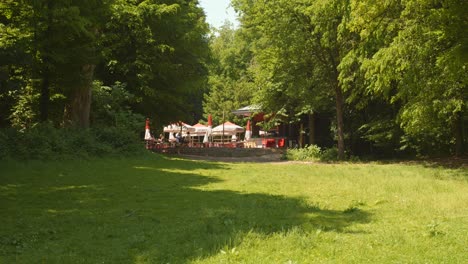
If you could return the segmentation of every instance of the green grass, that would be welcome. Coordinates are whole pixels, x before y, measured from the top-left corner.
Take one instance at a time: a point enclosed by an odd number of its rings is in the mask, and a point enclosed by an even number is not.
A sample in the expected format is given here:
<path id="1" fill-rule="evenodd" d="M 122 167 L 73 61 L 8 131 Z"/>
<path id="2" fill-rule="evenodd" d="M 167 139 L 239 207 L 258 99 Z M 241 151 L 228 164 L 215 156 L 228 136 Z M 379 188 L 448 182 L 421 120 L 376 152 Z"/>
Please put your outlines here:
<path id="1" fill-rule="evenodd" d="M 361 164 L 225 163 L 194 161 L 151 155 L 143 158 L 127 159 L 101 159 L 89 161 L 20 162 L 0 161 L 0 263 L 465 263 L 468 256 L 468 171 L 464 169 L 452 169 L 403 164 Z"/>

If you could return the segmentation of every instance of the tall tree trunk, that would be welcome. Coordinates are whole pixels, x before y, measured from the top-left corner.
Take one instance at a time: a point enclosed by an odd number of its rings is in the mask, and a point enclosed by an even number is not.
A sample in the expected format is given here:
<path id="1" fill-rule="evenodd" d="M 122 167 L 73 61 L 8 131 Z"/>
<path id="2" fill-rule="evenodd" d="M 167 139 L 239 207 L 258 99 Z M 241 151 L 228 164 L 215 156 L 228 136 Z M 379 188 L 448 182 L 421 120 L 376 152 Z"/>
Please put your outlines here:
<path id="1" fill-rule="evenodd" d="M 464 144 L 463 125 L 462 112 L 459 112 L 454 122 L 454 131 L 453 129 L 455 140 L 455 147 L 456 155 L 461 157 L 464 153 Z"/>
<path id="2" fill-rule="evenodd" d="M 90 111 L 91 105 L 93 77 L 94 73 L 95 65 L 88 64 L 81 67 L 81 80 L 78 85 L 72 92 L 70 106 L 69 104 L 70 109 L 66 113 L 70 115 L 72 125 L 77 127 L 84 128 L 88 128 L 89 126 Z"/>
<path id="3" fill-rule="evenodd" d="M 309 121 L 308 119 L 309 133 L 309 144 L 311 145 L 315 145 L 315 115 L 316 114 L 312 113 L 308 115 Z"/>
<path id="4" fill-rule="evenodd" d="M 343 94 L 341 89 L 338 83 L 337 82 L 335 86 L 336 104 L 337 125 L 338 147 L 338 157 L 341 161 L 345 158 L 344 147 L 344 124 L 343 119 L 344 99 Z"/>
<path id="5" fill-rule="evenodd" d="M 304 132 L 303 134 L 304 129 L 304 125 L 302 121 L 301 121 L 300 125 L 299 136 L 299 147 L 302 148 L 304 144 L 303 145 L 304 140 L 303 142 Z"/>
<path id="6" fill-rule="evenodd" d="M 332 66 L 333 65 L 330 83 L 335 90 L 336 111 L 337 125 L 338 160 L 344 160 L 345 156 L 344 133 L 344 123 L 343 119 L 344 105 L 344 96 L 341 88 L 339 82 L 339 78 L 338 65 L 337 61 L 339 61 L 339 52 L 338 47 L 332 50 L 328 50 L 329 54 L 329 58 Z"/>
<path id="7" fill-rule="evenodd" d="M 40 122 L 44 122 L 48 120 L 49 108 L 50 95 L 49 93 L 50 79 L 48 69 L 46 69 L 44 74 L 43 77 L 44 78 L 42 82 L 41 88 L 40 99 Z"/>
<path id="8" fill-rule="evenodd" d="M 49 0 L 45 6 L 46 10 L 46 27 L 44 35 L 47 39 L 40 39 L 44 44 L 44 48 L 42 56 L 42 65 L 43 70 L 42 75 L 42 81 L 40 91 L 39 109 L 40 115 L 40 121 L 43 122 L 47 121 L 49 116 L 50 89 L 50 62 L 51 64 L 50 55 L 50 43 L 47 38 L 51 35 L 51 26 L 53 22 L 52 12 L 53 8 L 53 1 Z M 34 40 L 37 44 L 37 27 L 38 27 L 35 15 L 34 16 Z M 33 70 L 36 74 L 37 70 L 37 62 L 36 61 Z M 34 53 L 37 57 L 37 52 L 36 47 Z"/>

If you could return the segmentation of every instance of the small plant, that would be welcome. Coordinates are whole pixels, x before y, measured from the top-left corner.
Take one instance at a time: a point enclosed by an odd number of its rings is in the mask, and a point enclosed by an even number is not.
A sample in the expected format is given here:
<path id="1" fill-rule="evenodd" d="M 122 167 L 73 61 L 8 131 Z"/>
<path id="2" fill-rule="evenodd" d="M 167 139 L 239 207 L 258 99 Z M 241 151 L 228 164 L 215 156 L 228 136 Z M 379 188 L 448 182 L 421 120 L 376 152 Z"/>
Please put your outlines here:
<path id="1" fill-rule="evenodd" d="M 356 212 L 360 210 L 357 206 L 351 206 L 347 208 L 342 212 L 349 214 L 349 213 L 353 213 Z"/>
<path id="2" fill-rule="evenodd" d="M 338 149 L 335 147 L 322 150 L 319 146 L 315 145 L 308 145 L 304 148 L 300 148 L 288 149 L 285 158 L 289 160 L 302 161 L 325 161 L 323 162 L 338 161 Z M 356 158 L 353 159 L 356 160 Z"/>
<path id="3" fill-rule="evenodd" d="M 316 161 L 320 160 L 321 154 L 321 148 L 315 145 L 309 145 L 304 148 L 300 148 L 288 149 L 286 155 L 287 159 L 291 160 L 302 161 Z"/>
<path id="4" fill-rule="evenodd" d="M 335 147 L 332 148 L 324 149 L 321 154 L 321 160 L 324 161 L 337 161 L 338 159 L 338 149 Z"/>
<path id="5" fill-rule="evenodd" d="M 428 234 L 431 238 L 432 237 L 440 235 L 443 235 L 444 233 L 444 232 L 440 230 L 440 225 L 437 221 L 433 220 L 432 219 L 431 223 L 426 226 L 427 228 Z"/>
<path id="6" fill-rule="evenodd" d="M 32 128 L 21 131 L 14 129 L 0 129 L 0 159 L 4 159 L 8 158 L 20 160 L 30 160 L 37 159 L 44 160 L 49 159 L 54 160 L 72 158 L 79 158 L 100 157 L 112 155 L 129 155 L 142 153 L 143 149 L 138 134 L 133 129 L 122 127 L 97 127 L 88 129 L 56 128 L 49 124 L 39 124 Z"/>

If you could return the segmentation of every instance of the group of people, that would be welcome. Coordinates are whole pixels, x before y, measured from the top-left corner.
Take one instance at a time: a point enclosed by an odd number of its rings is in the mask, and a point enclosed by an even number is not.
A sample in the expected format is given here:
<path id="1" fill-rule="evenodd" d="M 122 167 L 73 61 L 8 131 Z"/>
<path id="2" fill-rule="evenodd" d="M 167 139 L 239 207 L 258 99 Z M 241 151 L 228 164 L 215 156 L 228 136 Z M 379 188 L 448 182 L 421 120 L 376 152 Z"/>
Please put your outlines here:
<path id="1" fill-rule="evenodd" d="M 184 138 L 180 132 L 179 132 L 175 135 L 176 141 L 176 142 L 181 144 L 185 143 L 189 143 L 190 141 L 190 132 L 187 132 Z"/>
<path id="2" fill-rule="evenodd" d="M 160 134 L 158 139 L 157 140 L 158 143 L 164 143 L 165 141 L 165 139 L 164 134 Z"/>
<path id="3" fill-rule="evenodd" d="M 190 132 L 186 132 L 188 133 L 184 136 L 179 132 L 175 134 L 175 138 L 173 140 L 169 139 L 169 141 L 170 143 L 175 142 L 180 144 L 185 143 L 189 143 L 190 141 Z M 160 144 L 167 142 L 164 136 L 164 134 L 160 134 L 158 139 L 155 141 Z"/>

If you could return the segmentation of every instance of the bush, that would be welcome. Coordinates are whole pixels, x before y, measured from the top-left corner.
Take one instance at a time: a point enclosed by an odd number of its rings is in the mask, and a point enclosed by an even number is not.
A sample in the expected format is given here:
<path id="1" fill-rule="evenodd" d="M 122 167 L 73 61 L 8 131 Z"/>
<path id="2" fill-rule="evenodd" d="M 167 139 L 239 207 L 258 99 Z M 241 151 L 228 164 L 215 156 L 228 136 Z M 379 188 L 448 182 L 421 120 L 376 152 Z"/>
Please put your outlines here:
<path id="1" fill-rule="evenodd" d="M 35 159 L 44 160 L 52 159 L 56 160 L 65 159 L 99 157 L 121 155 L 132 155 L 144 152 L 143 145 L 136 132 L 121 128 L 111 127 L 107 127 L 84 129 L 58 129 L 49 124 L 40 124 L 33 128 L 22 131 L 11 129 L 4 129 L 0 130 L 0 159 L 4 159 L 9 158 L 23 160 Z"/>
<path id="2" fill-rule="evenodd" d="M 94 130 L 95 136 L 100 142 L 108 147 L 110 147 L 112 152 L 116 154 L 130 154 L 139 152 L 142 148 L 142 145 L 137 133 L 119 128 L 113 127 L 105 127 Z"/>
<path id="3" fill-rule="evenodd" d="M 286 153 L 286 159 L 290 160 L 301 161 L 323 161 L 327 162 L 332 161 L 338 161 L 338 149 L 335 147 L 327 149 L 321 150 L 319 146 L 313 145 L 309 145 L 304 148 L 300 148 L 288 149 Z"/>
<path id="4" fill-rule="evenodd" d="M 325 162 L 333 161 L 337 161 L 338 159 L 338 149 L 335 147 L 331 147 L 333 148 L 324 149 L 321 154 L 321 161 L 327 161 Z"/>
<path id="5" fill-rule="evenodd" d="M 321 154 L 321 148 L 315 145 L 309 145 L 304 148 L 300 148 L 288 149 L 286 154 L 286 158 L 289 160 L 304 161 L 316 161 L 320 160 Z"/>
<path id="6" fill-rule="evenodd" d="M 6 132 L 8 131 L 6 131 L 0 130 L 0 159 L 4 159 L 7 158 L 10 151 L 9 150 L 9 138 Z"/>

